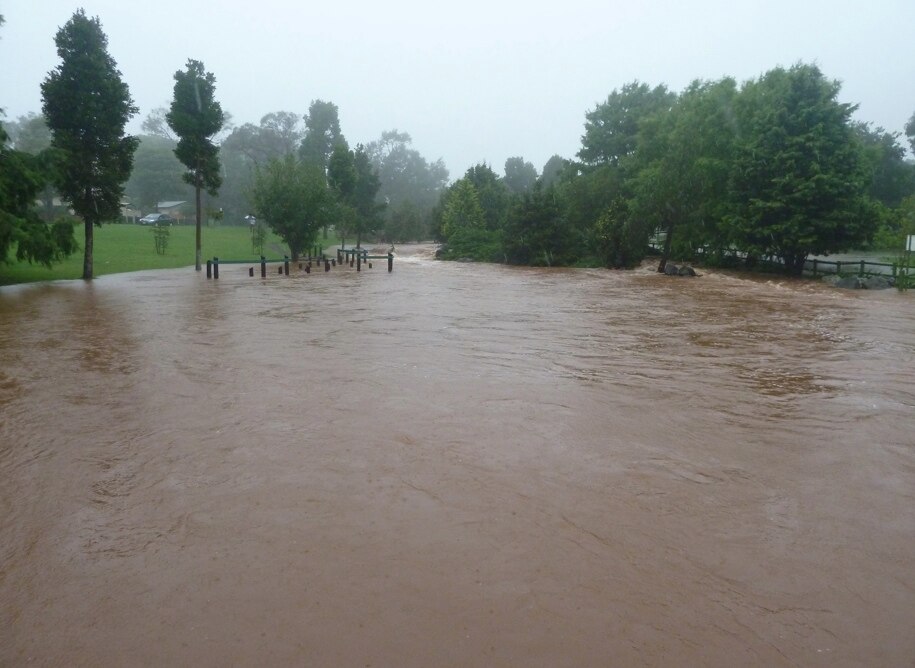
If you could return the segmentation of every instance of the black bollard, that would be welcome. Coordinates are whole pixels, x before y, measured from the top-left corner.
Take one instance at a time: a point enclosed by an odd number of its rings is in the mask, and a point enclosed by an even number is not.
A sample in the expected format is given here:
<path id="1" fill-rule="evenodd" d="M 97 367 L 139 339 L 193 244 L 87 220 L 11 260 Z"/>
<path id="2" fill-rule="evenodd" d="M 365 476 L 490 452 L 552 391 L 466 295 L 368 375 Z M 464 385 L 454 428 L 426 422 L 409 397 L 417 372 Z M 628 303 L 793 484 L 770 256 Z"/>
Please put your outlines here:
<path id="1" fill-rule="evenodd" d="M 253 277 L 254 275 L 254 269 L 253 267 L 249 267 L 249 277 Z"/>
<path id="2" fill-rule="evenodd" d="M 393 253 L 388 252 L 388 273 L 392 272 L 393 266 Z"/>
<path id="3" fill-rule="evenodd" d="M 330 265 L 329 261 L 325 258 L 324 262 L 325 268 L 325 272 L 329 272 L 330 270 Z"/>
<path id="4" fill-rule="evenodd" d="M 331 261 L 333 267 L 336 267 L 337 263 L 337 261 L 333 259 Z"/>
<path id="5" fill-rule="evenodd" d="M 310 274 L 311 268 L 311 266 L 309 262 L 305 267 L 305 272 L 308 274 Z"/>
<path id="6" fill-rule="evenodd" d="M 370 260 L 368 263 L 368 267 L 370 270 L 373 266 L 373 264 Z"/>
<path id="7" fill-rule="evenodd" d="M 361 271 L 362 256 L 361 253 L 357 253 L 357 258 L 356 265 L 357 271 Z"/>
<path id="8" fill-rule="evenodd" d="M 278 268 L 278 274 L 281 275 L 283 274 L 283 266 L 279 265 Z"/>
<path id="9" fill-rule="evenodd" d="M 285 276 L 289 276 L 289 258 L 286 256 L 284 256 L 283 272 Z"/>
<path id="10" fill-rule="evenodd" d="M 264 256 L 261 256 L 260 260 L 261 272 L 261 276 L 262 278 L 266 278 L 266 261 Z"/>
<path id="11" fill-rule="evenodd" d="M 219 266 L 218 257 L 214 257 L 213 262 L 213 268 L 214 280 L 218 279 L 219 277 Z"/>
<path id="12" fill-rule="evenodd" d="M 206 263 L 206 278 L 211 280 L 212 276 L 212 261 L 208 259 Z"/>

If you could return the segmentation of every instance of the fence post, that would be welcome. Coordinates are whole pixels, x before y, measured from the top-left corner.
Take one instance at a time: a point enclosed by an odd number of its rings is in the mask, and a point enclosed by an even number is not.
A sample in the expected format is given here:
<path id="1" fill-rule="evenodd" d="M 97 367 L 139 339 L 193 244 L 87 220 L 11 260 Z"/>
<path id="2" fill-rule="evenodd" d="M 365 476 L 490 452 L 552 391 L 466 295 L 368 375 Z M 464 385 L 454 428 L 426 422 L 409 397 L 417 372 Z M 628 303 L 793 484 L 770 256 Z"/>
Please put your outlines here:
<path id="1" fill-rule="evenodd" d="M 860 263 L 859 274 L 860 278 L 864 276 L 865 268 L 865 261 L 861 259 Z"/>
<path id="2" fill-rule="evenodd" d="M 206 278 L 211 280 L 212 276 L 212 261 L 208 259 L 206 263 Z"/>
<path id="3" fill-rule="evenodd" d="M 389 252 L 388 255 L 388 273 L 392 272 L 393 266 L 393 253 Z"/>
<path id="4" fill-rule="evenodd" d="M 249 267 L 249 277 L 253 277 L 254 275 L 254 269 L 253 267 Z"/>
<path id="5" fill-rule="evenodd" d="M 813 262 L 813 268 L 812 266 L 814 280 L 817 276 L 817 267 L 818 261 L 815 257 L 812 262 Z"/>
<path id="6" fill-rule="evenodd" d="M 330 270 L 330 262 L 325 256 L 324 261 L 325 272 L 329 272 Z"/>
<path id="7" fill-rule="evenodd" d="M 262 278 L 266 278 L 266 261 L 265 256 L 262 255 L 260 258 L 261 276 Z"/>
<path id="8" fill-rule="evenodd" d="M 361 271 L 362 254 L 357 252 L 356 255 L 356 267 L 357 271 Z"/>
<path id="9" fill-rule="evenodd" d="M 284 256 L 283 272 L 285 276 L 289 276 L 289 260 L 288 256 Z"/>
<path id="10" fill-rule="evenodd" d="M 842 265 L 841 261 L 836 261 L 836 273 L 837 275 L 841 273 L 841 265 Z"/>
<path id="11" fill-rule="evenodd" d="M 213 260 L 213 270 L 214 280 L 218 279 L 219 277 L 219 264 L 218 257 L 214 257 Z"/>

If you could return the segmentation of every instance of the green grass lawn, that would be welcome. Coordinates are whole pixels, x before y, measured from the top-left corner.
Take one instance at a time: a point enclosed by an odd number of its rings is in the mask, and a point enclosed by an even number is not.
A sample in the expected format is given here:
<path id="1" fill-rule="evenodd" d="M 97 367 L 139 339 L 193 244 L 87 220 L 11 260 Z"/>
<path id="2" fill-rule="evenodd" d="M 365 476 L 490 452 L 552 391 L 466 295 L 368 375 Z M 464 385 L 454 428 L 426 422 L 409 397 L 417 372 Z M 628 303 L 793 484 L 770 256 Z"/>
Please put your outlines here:
<path id="1" fill-rule="evenodd" d="M 156 255 L 152 227 L 130 224 L 106 224 L 94 230 L 94 276 L 142 270 L 193 266 L 195 261 L 195 225 L 171 226 L 167 250 L 164 255 Z M 250 228 L 238 226 L 204 227 L 202 231 L 202 261 L 215 256 L 225 260 L 246 260 L 258 258 L 258 253 L 252 248 Z M 50 268 L 24 262 L 0 263 L 0 285 L 38 281 L 81 278 L 82 273 L 83 253 L 81 249 L 63 262 Z M 267 258 L 280 258 L 288 252 L 286 245 L 270 231 L 264 248 Z M 77 226 L 76 235 L 81 247 L 84 240 L 83 226 Z M 336 240 L 332 238 L 322 241 L 325 248 L 333 245 Z"/>

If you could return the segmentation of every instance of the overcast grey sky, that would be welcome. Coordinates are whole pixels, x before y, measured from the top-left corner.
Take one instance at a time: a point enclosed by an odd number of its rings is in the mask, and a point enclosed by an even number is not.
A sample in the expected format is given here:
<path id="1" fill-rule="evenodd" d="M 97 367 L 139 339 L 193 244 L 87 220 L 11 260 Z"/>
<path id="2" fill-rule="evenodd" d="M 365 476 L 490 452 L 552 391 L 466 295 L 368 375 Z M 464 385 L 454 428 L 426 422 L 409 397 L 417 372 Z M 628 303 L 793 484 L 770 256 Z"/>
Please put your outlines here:
<path id="1" fill-rule="evenodd" d="M 0 105 L 10 120 L 41 107 L 39 84 L 58 63 L 53 37 L 79 6 L 101 20 L 109 45 L 140 112 L 130 128 L 135 133 L 150 110 L 170 104 L 174 74 L 190 57 L 201 61 L 217 78 L 217 98 L 236 124 L 257 123 L 264 114 L 281 110 L 304 114 L 313 98 L 337 103 L 343 131 L 351 145 L 376 139 L 387 129 L 410 132 L 416 148 L 429 160 L 442 158 L 455 179 L 473 164 L 485 160 L 500 174 L 506 157 L 521 155 L 540 169 L 553 153 L 572 158 L 579 148 L 585 114 L 613 90 L 635 79 L 681 91 L 693 78 L 716 79 L 729 74 L 742 82 L 778 65 L 788 66 L 800 60 L 817 63 L 828 77 L 843 81 L 841 101 L 860 104 L 856 117 L 899 132 L 915 110 L 915 0 L 814 0 L 538 1 L 465 0 L 441 4 L 427 0 L 356 1 L 226 0 L 217 3 L 197 0 L 0 0 L 6 23 L 0 30 Z"/>

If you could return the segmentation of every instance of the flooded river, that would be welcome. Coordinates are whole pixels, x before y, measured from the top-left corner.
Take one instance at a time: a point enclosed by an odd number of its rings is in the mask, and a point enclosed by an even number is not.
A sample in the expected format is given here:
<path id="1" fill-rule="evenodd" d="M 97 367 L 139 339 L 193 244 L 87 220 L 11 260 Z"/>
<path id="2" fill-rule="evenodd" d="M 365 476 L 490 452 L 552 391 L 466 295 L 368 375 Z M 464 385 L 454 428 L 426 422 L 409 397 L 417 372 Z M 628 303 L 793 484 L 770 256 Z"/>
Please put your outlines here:
<path id="1" fill-rule="evenodd" d="M 0 665 L 119 666 L 607 666 L 612 665 L 911 666 L 915 660 L 915 298 L 893 291 L 853 293 L 805 282 L 710 273 L 698 279 L 667 278 L 651 271 L 553 270 L 435 262 L 423 247 L 400 249 L 392 274 L 381 268 L 248 278 L 246 266 L 224 266 L 217 282 L 183 268 L 0 290 Z"/>

